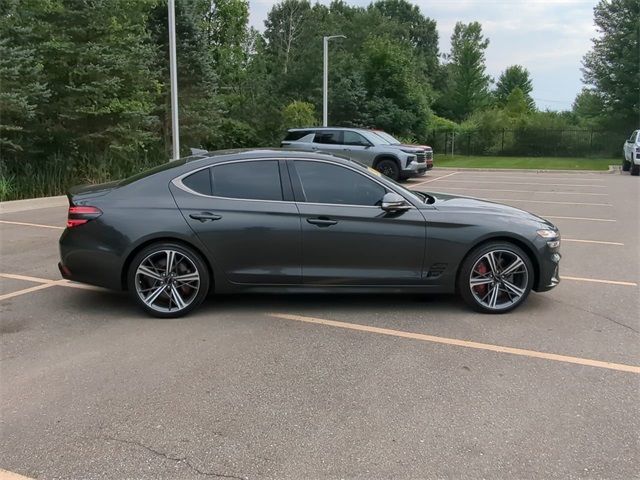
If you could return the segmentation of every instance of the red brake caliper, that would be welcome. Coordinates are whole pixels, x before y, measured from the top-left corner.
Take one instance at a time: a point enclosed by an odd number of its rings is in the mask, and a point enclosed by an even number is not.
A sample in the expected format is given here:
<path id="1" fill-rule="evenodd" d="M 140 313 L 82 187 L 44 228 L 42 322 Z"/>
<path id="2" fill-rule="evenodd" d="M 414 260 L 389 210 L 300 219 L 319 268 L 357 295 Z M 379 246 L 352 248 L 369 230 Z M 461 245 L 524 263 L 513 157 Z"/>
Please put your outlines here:
<path id="1" fill-rule="evenodd" d="M 476 292 L 480 297 L 484 297 L 485 296 L 487 292 L 488 286 L 487 284 L 481 284 L 483 285 L 478 285 L 474 287 L 474 288 Z M 483 261 L 476 267 L 475 271 L 481 275 L 482 275 L 486 274 L 489 270 L 485 262 L 486 261 Z"/>

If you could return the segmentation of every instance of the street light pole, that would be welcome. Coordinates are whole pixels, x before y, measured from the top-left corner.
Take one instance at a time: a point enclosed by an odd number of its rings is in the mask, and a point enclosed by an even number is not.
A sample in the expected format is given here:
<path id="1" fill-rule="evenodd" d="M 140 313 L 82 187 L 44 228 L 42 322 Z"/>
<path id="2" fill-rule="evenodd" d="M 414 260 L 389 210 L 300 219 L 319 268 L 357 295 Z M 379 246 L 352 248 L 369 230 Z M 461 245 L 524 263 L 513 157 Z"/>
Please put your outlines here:
<path id="1" fill-rule="evenodd" d="M 332 36 L 324 36 L 323 39 L 323 103 L 323 126 L 327 127 L 328 121 L 328 44 L 330 39 L 337 38 L 347 38 L 343 35 L 334 35 Z"/>
<path id="2" fill-rule="evenodd" d="M 178 94 L 177 77 L 176 54 L 175 10 L 175 0 L 168 0 L 169 47 L 170 61 L 170 78 L 171 100 L 172 132 L 172 160 L 180 158 L 179 126 L 178 113 Z"/>

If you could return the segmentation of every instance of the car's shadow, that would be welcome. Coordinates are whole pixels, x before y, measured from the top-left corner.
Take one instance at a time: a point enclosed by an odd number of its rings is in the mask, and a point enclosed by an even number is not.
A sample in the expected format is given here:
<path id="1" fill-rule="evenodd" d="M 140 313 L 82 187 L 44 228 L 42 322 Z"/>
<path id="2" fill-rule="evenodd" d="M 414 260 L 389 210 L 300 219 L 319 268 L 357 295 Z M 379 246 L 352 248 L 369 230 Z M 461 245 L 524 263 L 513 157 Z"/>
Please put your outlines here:
<path id="1" fill-rule="evenodd" d="M 263 315 L 273 313 L 285 313 L 311 316 L 334 312 L 352 315 L 358 313 L 401 315 L 406 314 L 413 314 L 423 309 L 432 313 L 464 313 L 469 311 L 456 295 L 380 294 L 258 294 L 242 293 L 230 295 L 213 295 L 207 298 L 200 307 L 189 315 L 200 316 L 246 314 Z M 75 290 L 64 297 L 66 308 L 80 311 L 88 315 L 98 315 L 102 317 L 147 316 L 126 292 Z"/>

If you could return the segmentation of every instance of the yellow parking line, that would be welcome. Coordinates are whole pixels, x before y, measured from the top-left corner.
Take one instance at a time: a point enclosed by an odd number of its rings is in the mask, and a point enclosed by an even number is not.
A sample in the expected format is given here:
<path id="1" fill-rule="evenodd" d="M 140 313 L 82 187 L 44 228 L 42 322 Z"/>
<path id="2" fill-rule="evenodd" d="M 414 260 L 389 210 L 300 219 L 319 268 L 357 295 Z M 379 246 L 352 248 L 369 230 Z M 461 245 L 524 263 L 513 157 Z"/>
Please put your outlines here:
<path id="1" fill-rule="evenodd" d="M 581 217 L 562 216 L 546 215 L 539 215 L 540 217 L 547 218 L 559 219 L 576 220 L 588 221 L 603 222 L 616 222 L 616 220 L 614 219 L 603 219 L 599 218 Z"/>
<path id="2" fill-rule="evenodd" d="M 525 178 L 529 175 L 537 179 L 542 180 L 539 185 L 545 185 L 544 181 L 552 180 L 578 181 L 583 182 L 590 181 L 603 183 L 604 181 L 599 178 L 572 178 L 572 173 L 567 176 L 560 177 L 556 176 L 547 176 L 547 174 L 525 174 L 517 176 L 505 175 L 501 175 L 499 171 L 490 176 L 484 175 L 479 175 L 474 173 L 473 178 L 484 179 L 489 179 L 498 178 L 502 179 L 511 178 L 519 180 L 531 180 L 534 178 Z"/>
<path id="3" fill-rule="evenodd" d="M 455 172 L 435 178 L 424 181 L 422 181 L 417 183 L 413 183 L 407 184 L 412 187 L 413 187 L 443 179 L 454 175 L 458 173 L 459 172 Z"/>
<path id="4" fill-rule="evenodd" d="M 576 195 L 605 196 L 609 195 L 606 193 L 593 193 L 575 192 L 553 191 L 539 191 L 521 190 L 499 189 L 482 188 L 462 187 L 456 187 L 444 186 L 440 188 L 457 190 L 486 191 L 498 192 L 521 193 L 530 193 L 553 194 Z"/>
<path id="5" fill-rule="evenodd" d="M 471 183 L 476 184 L 480 183 L 497 184 L 520 185 L 531 185 L 554 186 L 562 186 L 579 187 L 602 188 L 606 188 L 606 185 L 594 185 L 576 184 L 572 184 L 543 183 L 539 182 L 535 183 L 519 182 L 514 182 L 490 181 L 468 180 L 449 180 L 446 182 L 457 183 Z"/>
<path id="6" fill-rule="evenodd" d="M 575 239 L 563 237 L 562 240 L 564 242 L 569 242 L 588 243 L 599 244 L 617 246 L 624 246 L 624 243 L 614 242 L 593 240 Z"/>
<path id="7" fill-rule="evenodd" d="M 595 203 L 588 203 L 570 202 L 548 201 L 538 200 L 518 199 L 496 198 L 482 198 L 485 200 L 507 202 L 517 202 L 540 203 L 550 204 L 565 205 L 569 205 L 592 206 L 600 206 L 611 207 L 611 204 Z"/>
<path id="8" fill-rule="evenodd" d="M 638 286 L 638 284 L 633 282 L 618 281 L 601 279 L 588 278 L 567 276 L 562 275 L 561 278 L 563 280 L 567 280 L 587 282 L 609 284 L 613 285 L 630 286 Z"/>
<path id="9" fill-rule="evenodd" d="M 12 298 L 18 296 L 33 292 L 52 287 L 57 285 L 57 282 L 50 282 L 48 283 L 44 283 L 17 291 L 2 295 L 0 295 L 0 301 Z"/>
<path id="10" fill-rule="evenodd" d="M 640 374 L 640 366 L 622 364 L 557 354 L 477 342 L 429 335 L 383 328 L 360 324 L 356 324 L 291 314 L 271 313 L 271 317 L 302 322 L 365 332 L 442 344 L 515 355 L 593 367 Z"/>
<path id="11" fill-rule="evenodd" d="M 37 224 L 22 222 L 10 221 L 0 220 L 0 223 L 17 225 L 44 228 L 63 230 L 65 229 L 65 227 L 55 226 L 49 225 Z"/>
<path id="12" fill-rule="evenodd" d="M 9 471 L 0 468 L 0 480 L 35 480 L 30 477 L 28 477 Z"/>

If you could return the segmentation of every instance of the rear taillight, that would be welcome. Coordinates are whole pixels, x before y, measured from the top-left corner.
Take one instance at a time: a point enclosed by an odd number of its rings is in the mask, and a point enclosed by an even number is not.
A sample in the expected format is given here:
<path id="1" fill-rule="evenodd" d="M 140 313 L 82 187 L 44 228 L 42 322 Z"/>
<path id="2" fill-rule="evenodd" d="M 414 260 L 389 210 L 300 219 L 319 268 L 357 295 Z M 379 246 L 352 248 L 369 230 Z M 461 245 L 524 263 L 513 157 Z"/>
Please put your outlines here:
<path id="1" fill-rule="evenodd" d="M 102 212 L 99 208 L 91 206 L 70 206 L 68 210 L 67 228 L 72 228 L 77 226 L 82 225 L 100 216 Z"/>

